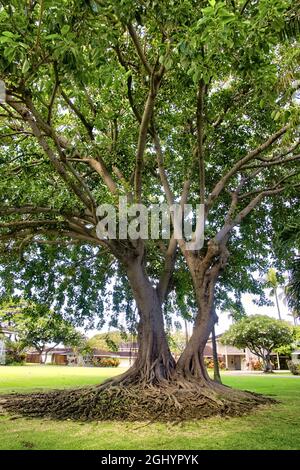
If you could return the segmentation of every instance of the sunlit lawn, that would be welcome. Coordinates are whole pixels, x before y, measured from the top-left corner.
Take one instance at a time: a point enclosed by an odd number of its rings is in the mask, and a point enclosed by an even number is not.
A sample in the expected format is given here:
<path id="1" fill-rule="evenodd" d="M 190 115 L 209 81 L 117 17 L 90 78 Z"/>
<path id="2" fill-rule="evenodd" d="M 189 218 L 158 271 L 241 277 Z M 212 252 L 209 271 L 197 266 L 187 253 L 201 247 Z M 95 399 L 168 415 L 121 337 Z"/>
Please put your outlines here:
<path id="1" fill-rule="evenodd" d="M 33 364 L 24 366 L 0 366 L 0 393 L 15 392 L 29 392 L 33 390 L 44 389 L 74 387 L 78 387 L 87 385 L 100 383 L 113 375 L 116 375 L 124 371 L 124 369 L 118 368 L 75 367 L 40 365 Z"/>
<path id="2" fill-rule="evenodd" d="M 7 415 L 0 416 L 0 449 L 200 449 L 300 449 L 300 379 L 295 377 L 247 376 L 231 376 L 224 374 L 224 382 L 234 387 L 250 390 L 274 396 L 282 402 L 278 405 L 273 405 L 241 418 L 210 418 L 202 421 L 185 423 L 178 425 L 156 423 L 147 425 L 143 423 L 132 423 L 98 422 L 84 423 L 68 421 L 63 422 L 41 419 L 14 418 Z M 113 374 L 121 373 L 122 369 L 109 369 L 49 366 L 35 366 L 7 367 L 1 366 L 0 371 L 0 393 L 25 391 L 29 392 L 38 389 L 61 388 L 88 385 L 101 382 Z"/>

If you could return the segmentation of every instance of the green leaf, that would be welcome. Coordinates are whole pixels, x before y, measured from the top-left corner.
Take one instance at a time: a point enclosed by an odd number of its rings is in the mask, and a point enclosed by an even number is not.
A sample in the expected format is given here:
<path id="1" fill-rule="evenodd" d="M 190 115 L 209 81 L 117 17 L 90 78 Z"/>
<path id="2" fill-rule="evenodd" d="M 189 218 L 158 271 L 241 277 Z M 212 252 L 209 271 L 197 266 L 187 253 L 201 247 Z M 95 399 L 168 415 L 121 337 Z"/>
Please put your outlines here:
<path id="1" fill-rule="evenodd" d="M 61 30 L 61 32 L 63 35 L 67 35 L 70 30 L 70 26 L 68 25 L 64 25 Z"/>
<path id="2" fill-rule="evenodd" d="M 279 111 L 277 111 L 274 116 L 274 121 L 276 121 L 280 118 L 281 114 L 281 112 Z"/>
<path id="3" fill-rule="evenodd" d="M 3 34 L 1 35 L 11 38 L 15 38 L 20 36 L 18 35 L 17 35 L 9 31 L 5 31 L 1 33 Z"/>
<path id="4" fill-rule="evenodd" d="M 22 69 L 22 73 L 25 75 L 28 71 L 30 67 L 30 64 L 27 58 L 26 58 L 23 64 Z"/>

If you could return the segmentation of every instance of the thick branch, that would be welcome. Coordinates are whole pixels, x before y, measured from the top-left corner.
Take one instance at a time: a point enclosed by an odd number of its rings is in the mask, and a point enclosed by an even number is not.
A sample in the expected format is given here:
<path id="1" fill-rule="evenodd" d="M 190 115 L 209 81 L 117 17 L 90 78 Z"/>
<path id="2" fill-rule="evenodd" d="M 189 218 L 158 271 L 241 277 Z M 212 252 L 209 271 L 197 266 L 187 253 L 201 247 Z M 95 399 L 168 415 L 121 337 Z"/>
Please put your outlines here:
<path id="1" fill-rule="evenodd" d="M 91 208 L 91 201 L 87 199 L 85 195 L 81 190 L 70 178 L 64 166 L 63 162 L 57 159 L 53 151 L 46 141 L 38 126 L 36 121 L 24 104 L 16 101 L 11 97 L 8 97 L 9 103 L 23 118 L 30 126 L 32 130 L 40 145 L 52 163 L 58 173 L 66 183 L 74 192 L 81 201 L 86 207 Z M 52 135 L 52 129 L 50 130 Z M 55 143 L 58 145 L 58 142 Z"/>
<path id="2" fill-rule="evenodd" d="M 200 204 L 205 204 L 205 172 L 204 149 L 203 145 L 204 131 L 204 99 L 206 91 L 206 86 L 202 78 L 199 83 L 197 98 L 197 111 L 196 115 L 197 131 L 197 152 L 199 168 L 199 180 L 200 200 Z"/>
<path id="3" fill-rule="evenodd" d="M 149 75 L 153 74 L 152 73 L 152 69 L 148 62 L 143 50 L 142 45 L 141 47 L 140 41 L 136 32 L 132 24 L 128 24 L 127 28 L 131 37 L 138 55 L 144 67 L 148 74 Z"/>
<path id="4" fill-rule="evenodd" d="M 163 153 L 160 142 L 157 132 L 153 129 L 153 139 L 156 153 L 157 157 L 157 163 L 160 177 L 166 197 L 168 205 L 170 206 L 174 204 L 174 195 L 171 189 L 166 172 L 164 166 L 164 158 Z"/>
<path id="5" fill-rule="evenodd" d="M 269 137 L 264 143 L 259 146 L 254 150 L 250 151 L 247 155 L 234 164 L 232 168 L 223 176 L 215 186 L 208 199 L 207 206 L 207 211 L 209 210 L 216 198 L 217 198 L 228 182 L 244 165 L 256 157 L 265 150 L 267 149 L 283 135 L 286 133 L 289 128 L 289 125 L 286 125 L 278 131 Z"/>
<path id="6" fill-rule="evenodd" d="M 57 92 L 59 85 L 59 81 L 56 70 L 56 66 L 54 66 L 55 77 L 55 81 L 49 105 L 47 122 L 50 126 L 51 125 L 52 115 L 53 108 Z"/>
<path id="7" fill-rule="evenodd" d="M 142 120 L 140 125 L 136 158 L 136 164 L 134 180 L 135 194 L 137 200 L 139 203 L 141 199 L 142 183 L 142 177 L 143 159 L 146 146 L 148 129 L 151 119 L 153 113 L 155 100 L 160 84 L 161 79 L 155 72 L 151 77 L 151 83 L 150 88 L 144 109 Z"/>

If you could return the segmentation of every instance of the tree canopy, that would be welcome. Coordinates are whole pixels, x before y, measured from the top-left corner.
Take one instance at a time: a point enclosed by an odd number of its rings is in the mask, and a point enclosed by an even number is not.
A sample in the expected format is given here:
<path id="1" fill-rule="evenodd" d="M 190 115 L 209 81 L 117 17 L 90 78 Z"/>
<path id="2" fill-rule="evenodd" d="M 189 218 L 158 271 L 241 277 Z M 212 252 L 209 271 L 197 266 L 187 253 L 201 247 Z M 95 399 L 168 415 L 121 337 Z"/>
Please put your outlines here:
<path id="1" fill-rule="evenodd" d="M 232 325 L 229 329 L 222 337 L 222 343 L 227 344 L 241 348 L 248 348 L 252 353 L 260 358 L 264 363 L 264 368 L 265 372 L 270 372 L 270 355 L 274 350 L 284 346 L 290 345 L 293 341 L 293 332 L 291 327 L 286 323 L 280 320 L 276 320 L 268 316 L 260 315 L 253 315 L 243 319 Z"/>
<path id="2" fill-rule="evenodd" d="M 50 310 L 45 305 L 29 304 L 24 303 L 20 304 L 10 304 L 2 305 L 0 313 L 0 322 L 7 323 L 11 326 L 16 334 L 17 340 L 22 349 L 29 348 L 33 348 L 37 350 L 39 354 L 46 353 L 46 355 L 60 343 L 66 346 L 78 346 L 83 340 L 82 334 L 75 330 L 72 324 L 63 319 L 60 315 Z"/>

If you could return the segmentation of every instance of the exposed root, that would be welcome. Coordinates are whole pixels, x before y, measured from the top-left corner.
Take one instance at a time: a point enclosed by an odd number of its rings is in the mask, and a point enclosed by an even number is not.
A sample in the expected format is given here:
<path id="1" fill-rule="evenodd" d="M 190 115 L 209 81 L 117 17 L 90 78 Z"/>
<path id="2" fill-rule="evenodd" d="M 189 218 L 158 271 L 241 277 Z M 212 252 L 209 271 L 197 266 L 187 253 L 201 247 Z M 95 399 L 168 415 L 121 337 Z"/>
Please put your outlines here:
<path id="1" fill-rule="evenodd" d="M 249 392 L 244 392 L 212 384 L 201 386 L 195 383 L 188 383 L 184 381 L 163 383 L 159 386 L 135 384 L 123 386 L 123 384 L 100 386 L 68 390 L 58 390 L 47 393 L 15 394 L 1 397 L 0 404 L 4 410 L 16 414 L 33 417 L 47 417 L 56 419 L 91 420 L 152 421 L 173 422 L 194 419 L 200 419 L 216 415 L 238 416 L 249 412 L 259 405 L 277 403 L 273 399 Z"/>

